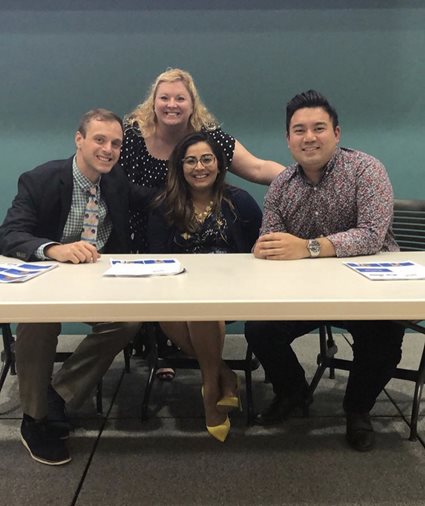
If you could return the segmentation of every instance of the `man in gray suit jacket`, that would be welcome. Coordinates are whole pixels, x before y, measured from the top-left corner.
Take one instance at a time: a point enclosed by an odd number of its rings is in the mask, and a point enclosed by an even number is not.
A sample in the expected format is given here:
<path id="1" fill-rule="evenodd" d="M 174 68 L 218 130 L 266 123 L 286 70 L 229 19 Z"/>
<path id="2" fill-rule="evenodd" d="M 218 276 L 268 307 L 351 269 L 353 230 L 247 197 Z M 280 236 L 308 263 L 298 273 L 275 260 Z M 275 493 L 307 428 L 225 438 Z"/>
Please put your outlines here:
<path id="1" fill-rule="evenodd" d="M 94 109 L 83 116 L 75 137 L 76 155 L 67 160 L 51 161 L 21 175 L 18 184 L 18 192 L 0 230 L 0 253 L 24 260 L 53 260 L 78 264 L 97 261 L 102 252 L 121 253 L 129 251 L 129 208 L 134 198 L 134 187 L 117 164 L 123 137 L 122 120 L 113 113 L 104 109 Z M 77 408 L 89 394 L 105 373 L 118 352 L 123 349 L 139 330 L 140 323 L 91 323 L 92 331 L 63 364 L 60 370 L 52 376 L 58 336 L 61 330 L 61 323 L 25 323 L 17 326 L 15 351 L 23 419 L 21 427 L 21 440 L 34 460 L 50 465 L 62 465 L 71 460 L 64 441 L 69 435 L 69 426 L 65 413 L 65 402 Z M 90 191 L 96 202 L 96 235 L 94 240 L 82 239 L 83 223 Z"/>

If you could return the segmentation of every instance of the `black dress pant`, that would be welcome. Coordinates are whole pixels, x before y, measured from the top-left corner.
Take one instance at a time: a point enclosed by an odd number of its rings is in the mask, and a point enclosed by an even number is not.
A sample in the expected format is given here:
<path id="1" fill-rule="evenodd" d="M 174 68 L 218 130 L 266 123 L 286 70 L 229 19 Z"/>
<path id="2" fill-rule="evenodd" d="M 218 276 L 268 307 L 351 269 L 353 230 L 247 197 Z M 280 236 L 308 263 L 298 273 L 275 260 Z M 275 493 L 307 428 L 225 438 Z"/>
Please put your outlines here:
<path id="1" fill-rule="evenodd" d="M 353 338 L 353 362 L 349 377 L 344 400 L 344 411 L 358 413 L 369 412 L 375 403 L 377 397 L 392 376 L 401 358 L 401 349 L 404 332 L 404 327 L 390 321 L 345 321 L 334 324 L 349 331 Z M 305 373 L 296 356 L 291 346 L 293 340 L 318 328 L 323 322 L 289 321 L 252 321 L 245 324 L 245 336 L 253 352 L 259 360 L 272 384 L 275 393 L 287 396 L 293 396 L 302 391 L 305 381 Z"/>

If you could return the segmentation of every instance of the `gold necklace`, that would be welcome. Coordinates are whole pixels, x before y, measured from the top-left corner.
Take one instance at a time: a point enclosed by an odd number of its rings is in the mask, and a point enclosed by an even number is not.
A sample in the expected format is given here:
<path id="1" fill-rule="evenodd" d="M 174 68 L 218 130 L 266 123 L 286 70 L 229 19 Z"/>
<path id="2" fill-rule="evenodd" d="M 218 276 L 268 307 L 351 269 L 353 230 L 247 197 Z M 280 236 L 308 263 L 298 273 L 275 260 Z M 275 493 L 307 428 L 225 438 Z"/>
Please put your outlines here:
<path id="1" fill-rule="evenodd" d="M 206 220 L 206 219 L 211 213 L 213 205 L 213 201 L 210 201 L 203 211 L 197 211 L 194 206 L 194 217 L 197 222 L 202 223 Z"/>

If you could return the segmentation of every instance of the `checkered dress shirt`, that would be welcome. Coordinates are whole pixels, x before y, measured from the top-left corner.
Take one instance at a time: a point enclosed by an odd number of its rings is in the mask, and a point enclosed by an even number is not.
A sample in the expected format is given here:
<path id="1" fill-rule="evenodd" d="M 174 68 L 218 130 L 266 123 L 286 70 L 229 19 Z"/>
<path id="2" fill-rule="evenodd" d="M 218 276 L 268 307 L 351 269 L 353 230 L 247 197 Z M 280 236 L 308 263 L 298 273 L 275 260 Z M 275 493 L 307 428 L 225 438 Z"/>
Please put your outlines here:
<path id="1" fill-rule="evenodd" d="M 84 214 L 89 196 L 89 189 L 94 185 L 89 179 L 82 174 L 76 163 L 76 159 L 74 156 L 73 163 L 73 188 L 71 208 L 64 228 L 61 240 L 62 244 L 80 241 L 83 227 Z M 97 197 L 99 204 L 99 221 L 96 244 L 97 250 L 101 252 L 108 240 L 112 229 L 112 223 L 110 218 L 105 200 L 102 198 L 100 188 L 100 178 L 96 185 Z M 54 244 L 54 242 L 41 245 L 37 250 L 35 255 L 40 259 L 47 259 L 43 252 L 45 247 L 49 244 Z"/>

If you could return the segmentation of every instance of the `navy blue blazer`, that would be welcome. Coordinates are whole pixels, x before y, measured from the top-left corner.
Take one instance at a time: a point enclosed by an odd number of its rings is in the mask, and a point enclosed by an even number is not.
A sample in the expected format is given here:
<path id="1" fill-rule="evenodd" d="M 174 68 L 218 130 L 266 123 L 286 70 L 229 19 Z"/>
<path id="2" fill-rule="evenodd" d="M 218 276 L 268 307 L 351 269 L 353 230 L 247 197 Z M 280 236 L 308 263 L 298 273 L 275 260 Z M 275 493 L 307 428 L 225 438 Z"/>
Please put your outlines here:
<path id="1" fill-rule="evenodd" d="M 59 160 L 51 161 L 21 175 L 18 182 L 18 192 L 12 204 L 0 229 L 0 253 L 4 255 L 19 258 L 25 261 L 36 260 L 34 253 L 41 245 L 51 241 L 60 242 L 70 209 L 72 201 L 73 182 L 72 157 L 66 160 Z M 125 253 L 130 252 L 129 209 L 131 205 L 141 209 L 146 206 L 148 199 L 148 194 L 142 188 L 130 183 L 122 168 L 116 164 L 110 173 L 102 175 L 100 184 L 102 196 L 105 200 L 112 223 L 112 232 L 104 249 L 105 253 Z"/>

